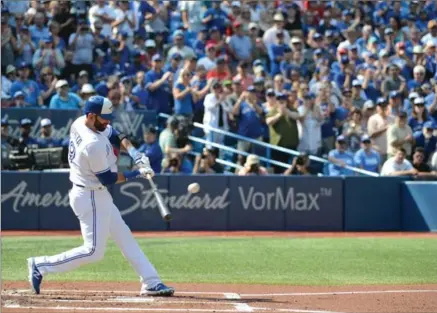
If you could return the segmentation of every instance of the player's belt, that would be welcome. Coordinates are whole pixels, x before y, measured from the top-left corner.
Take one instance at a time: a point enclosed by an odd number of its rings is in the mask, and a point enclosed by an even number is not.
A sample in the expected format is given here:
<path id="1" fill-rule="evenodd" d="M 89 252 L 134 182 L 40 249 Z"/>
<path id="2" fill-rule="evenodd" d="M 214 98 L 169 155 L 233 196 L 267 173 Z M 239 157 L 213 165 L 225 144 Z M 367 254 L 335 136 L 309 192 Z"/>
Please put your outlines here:
<path id="1" fill-rule="evenodd" d="M 85 189 L 92 190 L 104 190 L 105 188 L 104 186 L 88 187 L 78 184 L 73 183 L 74 186 Z"/>

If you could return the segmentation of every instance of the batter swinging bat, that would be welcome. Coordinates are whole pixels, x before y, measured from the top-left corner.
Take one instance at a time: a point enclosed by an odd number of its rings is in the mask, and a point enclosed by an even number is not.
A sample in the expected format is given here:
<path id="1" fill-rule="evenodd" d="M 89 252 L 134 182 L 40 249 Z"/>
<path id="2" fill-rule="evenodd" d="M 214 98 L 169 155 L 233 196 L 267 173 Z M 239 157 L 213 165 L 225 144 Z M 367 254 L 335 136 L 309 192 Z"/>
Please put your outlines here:
<path id="1" fill-rule="evenodd" d="M 157 202 L 159 211 L 164 221 L 169 222 L 172 218 L 171 212 L 170 212 L 157 188 L 151 176 L 147 175 L 146 177 L 149 182 L 154 195 Z"/>

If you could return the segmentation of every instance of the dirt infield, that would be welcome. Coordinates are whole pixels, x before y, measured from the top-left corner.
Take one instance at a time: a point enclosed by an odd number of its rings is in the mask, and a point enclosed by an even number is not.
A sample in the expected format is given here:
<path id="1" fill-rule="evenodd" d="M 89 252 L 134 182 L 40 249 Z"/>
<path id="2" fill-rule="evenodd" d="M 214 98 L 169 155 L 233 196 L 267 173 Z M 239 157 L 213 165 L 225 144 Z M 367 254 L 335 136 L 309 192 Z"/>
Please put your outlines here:
<path id="1" fill-rule="evenodd" d="M 25 312 L 29 313 L 72 312 L 106 313 L 117 312 L 228 312 L 234 313 L 243 312 L 269 313 L 273 312 L 320 313 L 356 313 L 360 312 L 379 313 L 437 313 L 437 284 L 431 285 L 350 286 L 332 287 L 218 284 L 168 284 L 176 288 L 175 296 L 170 298 L 139 297 L 139 283 L 104 282 L 100 283 L 86 282 L 72 282 L 64 283 L 45 281 L 42 286 L 42 293 L 38 295 L 30 294 L 28 282 L 8 282 L 2 281 L 1 312 Z M 289 232 L 147 232 L 134 234 L 138 237 L 179 237 L 184 236 L 253 237 L 397 237 L 437 238 L 437 233 L 321 233 Z M 52 236 L 79 236 L 80 232 L 2 232 L 2 236 L 33 236 L 37 235 Z"/>
<path id="2" fill-rule="evenodd" d="M 139 297 L 139 284 L 133 283 L 87 283 L 83 282 L 67 283 L 44 283 L 41 295 L 31 295 L 25 282 L 4 282 L 2 288 L 2 312 L 28 312 L 37 313 L 60 312 L 175 312 L 248 312 L 269 313 L 273 312 L 332 313 L 337 312 L 420 313 L 434 313 L 437 309 L 437 285 L 379 286 L 317 287 L 213 284 L 172 284 L 177 290 L 174 297 L 170 298 Z"/>

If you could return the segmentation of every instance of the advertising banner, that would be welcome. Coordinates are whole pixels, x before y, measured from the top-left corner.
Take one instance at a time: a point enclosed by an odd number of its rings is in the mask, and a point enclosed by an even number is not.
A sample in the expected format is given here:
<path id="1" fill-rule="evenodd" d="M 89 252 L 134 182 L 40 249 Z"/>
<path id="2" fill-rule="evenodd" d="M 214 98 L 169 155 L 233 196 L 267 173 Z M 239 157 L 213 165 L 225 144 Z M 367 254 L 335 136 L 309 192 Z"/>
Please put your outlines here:
<path id="1" fill-rule="evenodd" d="M 287 177 L 284 192 L 282 196 L 278 198 L 280 205 L 284 208 L 286 217 L 286 230 L 294 231 L 298 230 L 313 231 L 341 231 L 343 228 L 343 179 L 339 177 L 338 178 L 322 177 L 298 177 Z"/>
<path id="2" fill-rule="evenodd" d="M 42 202 L 39 207 L 39 224 L 41 229 L 48 230 L 74 230 L 79 229 L 79 222 L 70 206 L 68 193 L 72 186 L 71 182 L 69 180 L 69 173 L 45 173 L 39 177 L 41 177 L 40 182 L 40 195 L 47 200 Z"/>
<path id="3" fill-rule="evenodd" d="M 12 172 L 2 171 L 1 176 L 1 218 L 2 216 L 1 225 L 2 230 L 39 230 L 39 207 L 48 201 L 48 197 L 44 197 L 39 190 L 41 175 L 35 171 L 34 173 Z"/>
<path id="4" fill-rule="evenodd" d="M 168 229 L 169 225 L 163 221 L 157 207 L 157 203 L 147 180 L 139 178 L 126 182 L 126 183 L 114 185 L 112 189 L 112 194 L 114 201 L 127 225 L 134 231 L 145 231 L 149 230 L 153 231 L 164 230 Z M 168 189 L 169 181 L 168 176 L 155 176 L 154 181 L 164 198 L 166 198 Z"/>
<path id="5" fill-rule="evenodd" d="M 284 193 L 284 187 L 285 181 L 284 177 L 264 176 L 250 176 L 240 177 L 231 177 L 229 182 L 231 204 L 229 210 L 229 230 L 285 230 L 285 211 L 281 201 Z"/>
<path id="6" fill-rule="evenodd" d="M 230 198 L 230 193 L 228 185 L 229 180 L 227 176 L 170 176 L 168 205 L 172 212 L 173 216 L 173 220 L 170 224 L 170 230 L 227 230 L 228 209 L 231 205 Z M 187 192 L 188 185 L 195 182 L 201 185 L 200 192 L 193 194 Z"/>

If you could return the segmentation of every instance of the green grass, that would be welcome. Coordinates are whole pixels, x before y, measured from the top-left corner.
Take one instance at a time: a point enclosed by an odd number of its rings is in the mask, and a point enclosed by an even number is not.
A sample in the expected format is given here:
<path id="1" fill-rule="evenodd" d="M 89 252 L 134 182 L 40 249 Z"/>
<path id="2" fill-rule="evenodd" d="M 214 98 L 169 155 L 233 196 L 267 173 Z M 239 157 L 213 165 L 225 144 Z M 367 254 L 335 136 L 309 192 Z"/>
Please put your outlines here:
<path id="1" fill-rule="evenodd" d="M 174 282 L 245 283 L 304 285 L 389 284 L 437 283 L 437 240 L 433 238 L 422 239 L 410 238 L 396 239 L 382 238 L 219 238 L 186 238 L 138 239 L 143 250 L 158 270 L 163 280 Z M 27 275 L 26 258 L 30 256 L 51 255 L 65 251 L 81 244 L 81 239 L 72 237 L 2 237 L 2 280 L 26 280 Z M 117 247 L 110 241 L 107 248 L 105 258 L 102 262 L 83 266 L 75 271 L 49 276 L 48 280 L 71 281 L 138 281 L 134 271 L 123 257 Z"/>

